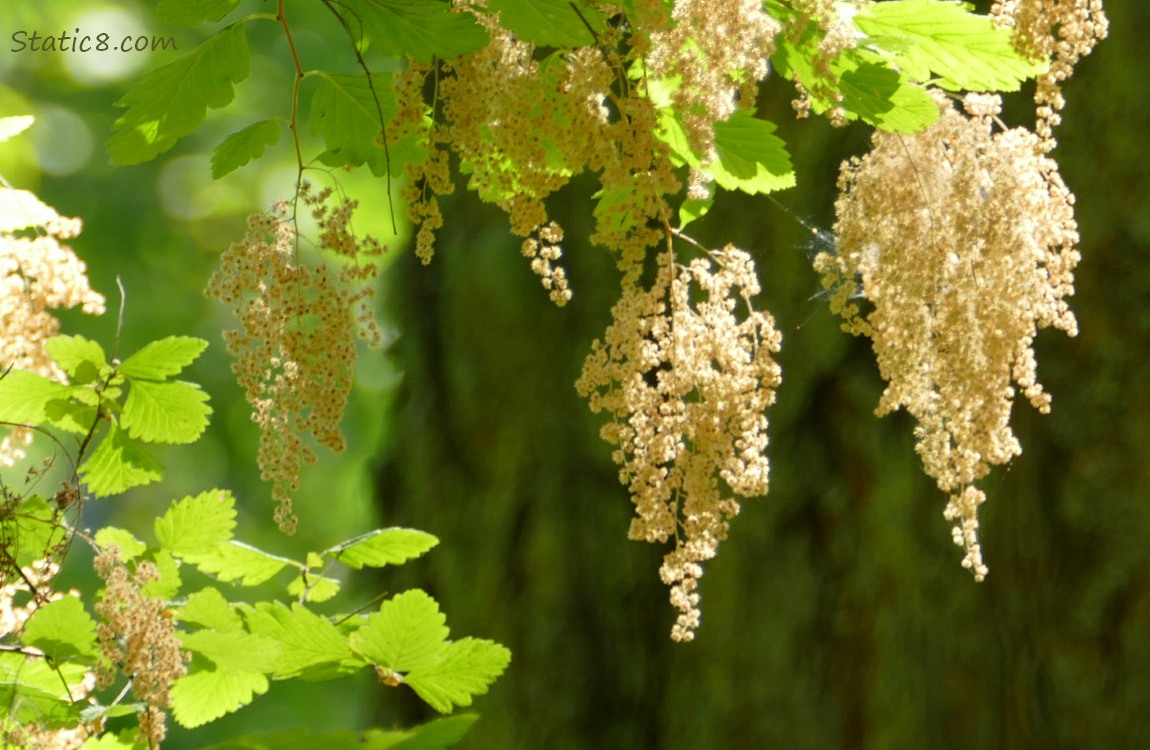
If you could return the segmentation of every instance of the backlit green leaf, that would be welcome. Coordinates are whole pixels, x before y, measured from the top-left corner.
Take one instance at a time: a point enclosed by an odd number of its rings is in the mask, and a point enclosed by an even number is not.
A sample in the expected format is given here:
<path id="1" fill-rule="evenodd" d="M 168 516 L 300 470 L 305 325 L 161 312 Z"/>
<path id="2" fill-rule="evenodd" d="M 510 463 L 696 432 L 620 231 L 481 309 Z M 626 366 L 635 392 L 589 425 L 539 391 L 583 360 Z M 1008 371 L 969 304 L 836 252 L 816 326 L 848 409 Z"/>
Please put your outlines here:
<path id="1" fill-rule="evenodd" d="M 794 186 L 795 176 L 784 142 L 774 134 L 775 124 L 738 112 L 728 120 L 715 124 L 715 146 L 719 156 L 718 161 L 705 167 L 719 185 L 728 190 L 739 190 L 751 194 L 766 193 Z"/>
<path id="2" fill-rule="evenodd" d="M 400 528 L 390 528 L 377 530 L 342 543 L 325 551 L 324 554 L 353 568 L 359 569 L 366 566 L 373 567 L 399 564 L 423 554 L 438 544 L 438 538 L 420 530 Z"/>
<path id="3" fill-rule="evenodd" d="M 191 672 L 177 680 L 170 689 L 171 704 L 173 716 L 180 725 L 186 728 L 198 727 L 245 706 L 257 695 L 265 693 L 269 684 L 266 676 L 257 672 L 229 670 Z"/>
<path id="4" fill-rule="evenodd" d="M 443 713 L 451 711 L 454 706 L 469 706 L 472 702 L 472 696 L 486 693 L 489 685 L 502 674 L 510 662 L 510 651 L 501 645 L 490 641 L 471 638 L 466 638 L 449 644 L 432 666 L 422 667 L 407 674 L 404 680 L 416 693 L 435 709 Z"/>
<path id="5" fill-rule="evenodd" d="M 412 589 L 395 596 L 381 605 L 380 611 L 369 616 L 365 625 L 350 636 L 351 648 L 371 662 L 398 672 L 408 672 L 434 666 L 445 647 L 449 631 L 445 624 L 446 620 L 434 599 L 420 589 Z"/>
<path id="6" fill-rule="evenodd" d="M 218 179 L 262 156 L 266 147 L 274 145 L 278 142 L 281 130 L 280 122 L 272 119 L 260 121 L 229 135 L 213 152 L 211 160 L 213 178 Z"/>
<path id="7" fill-rule="evenodd" d="M 373 73 L 370 86 L 366 75 L 323 75 L 312 99 L 310 117 L 310 127 L 314 133 L 323 137 L 327 150 L 324 163 L 356 166 L 367 163 L 378 177 L 387 171 L 387 156 L 381 144 L 380 111 L 386 123 L 394 116 L 396 109 L 391 74 Z"/>
<path id="8" fill-rule="evenodd" d="M 12 370 L 0 380 L 0 421 L 16 424 L 41 425 L 47 420 L 46 407 L 50 401 L 60 399 L 66 401 L 70 395 L 70 388 L 37 374 L 20 370 Z"/>
<path id="9" fill-rule="evenodd" d="M 100 370 L 108 364 L 102 346 L 97 343 L 81 336 L 71 336 L 63 335 L 52 338 L 45 342 L 45 349 L 60 368 L 69 375 L 73 384 L 90 382 L 98 378 Z"/>
<path id="10" fill-rule="evenodd" d="M 116 103 L 128 110 L 113 124 L 117 132 L 109 141 L 108 150 L 114 163 L 124 165 L 146 162 L 169 149 L 181 138 L 193 132 L 203 121 L 208 107 L 219 108 L 228 105 L 234 97 L 234 85 L 246 79 L 249 73 L 249 60 L 247 43 L 242 25 L 232 25 L 208 40 L 187 56 L 149 72 Z"/>
<path id="11" fill-rule="evenodd" d="M 239 614 L 217 589 L 209 587 L 189 595 L 186 602 L 179 612 L 180 622 L 198 625 L 218 631 L 225 632 L 242 629 L 243 623 Z"/>
<path id="12" fill-rule="evenodd" d="M 155 521 L 155 534 L 160 544 L 177 556 L 188 556 L 209 553 L 217 546 L 231 540 L 235 524 L 236 512 L 234 506 L 234 499 L 229 491 L 215 489 L 179 500 L 162 516 Z"/>
<path id="13" fill-rule="evenodd" d="M 500 13 L 500 24 L 514 32 L 518 39 L 544 46 L 561 47 L 575 47 L 593 44 L 596 40 L 589 29 L 588 24 L 598 33 L 603 26 L 595 9 L 583 3 L 573 3 L 568 0 L 489 0 L 488 9 Z"/>
<path id="14" fill-rule="evenodd" d="M 365 41 L 386 56 L 402 60 L 409 55 L 418 62 L 430 63 L 435 58 L 450 60 L 483 47 L 489 40 L 487 32 L 468 11 L 454 9 L 451 4 L 442 0 L 344 0 L 340 5 L 347 10 L 346 16 L 353 28 L 361 23 Z"/>
<path id="15" fill-rule="evenodd" d="M 871 37 L 871 43 L 887 51 L 901 70 L 913 80 L 925 82 L 929 80 L 944 88 L 955 90 L 998 91 L 1017 91 L 1021 82 L 1037 75 L 1043 67 L 1021 58 L 1013 48 L 1009 29 L 997 26 L 988 17 L 969 12 L 962 2 L 943 0 L 890 0 L 886 2 L 860 5 L 854 19 L 856 27 Z"/>
<path id="16" fill-rule="evenodd" d="M 269 673 L 274 670 L 280 656 L 281 644 L 274 639 L 240 630 L 222 631 L 207 629 L 189 633 L 183 632 L 179 633 L 179 639 L 186 649 L 202 656 L 214 663 L 220 670 Z"/>
<path id="17" fill-rule="evenodd" d="M 121 426 L 132 438 L 150 442 L 171 443 L 190 443 L 197 439 L 208 425 L 208 417 L 213 411 L 207 404 L 208 396 L 196 385 L 179 381 L 163 382 L 133 379 L 120 421 Z"/>
<path id="18" fill-rule="evenodd" d="M 163 380 L 177 374 L 199 357 L 209 343 L 205 340 L 186 336 L 169 336 L 148 344 L 126 359 L 117 369 L 121 374 L 134 379 Z"/>
<path id="19" fill-rule="evenodd" d="M 107 496 L 122 493 L 128 489 L 158 481 L 162 476 L 162 466 L 122 430 L 113 425 L 90 457 L 79 467 L 79 474 L 95 496 Z"/>
<path id="20" fill-rule="evenodd" d="M 284 679 L 314 672 L 323 665 L 331 667 L 347 663 L 354 663 L 354 656 L 348 644 L 348 639 L 329 621 L 298 604 L 292 604 L 290 608 L 282 603 L 262 602 L 245 610 L 244 614 L 251 632 L 274 639 L 283 645 L 273 675 L 277 679 Z"/>
<path id="21" fill-rule="evenodd" d="M 270 580 L 292 561 L 268 553 L 237 541 L 233 540 L 216 546 L 207 552 L 186 555 L 186 559 L 197 566 L 201 572 L 214 576 L 219 580 L 227 582 L 236 581 L 245 586 L 254 586 Z"/>
<path id="22" fill-rule="evenodd" d="M 103 548 L 115 545 L 118 548 L 121 560 L 127 561 L 133 559 L 143 553 L 146 549 L 146 545 L 126 530 L 108 526 L 100 529 L 95 535 L 95 540 L 98 545 Z"/>
<path id="23" fill-rule="evenodd" d="M 96 624 L 77 596 L 65 596 L 55 601 L 49 602 L 36 610 L 25 626 L 23 636 L 24 645 L 42 650 L 53 662 L 80 659 L 87 663 L 101 652 L 96 640 Z"/>

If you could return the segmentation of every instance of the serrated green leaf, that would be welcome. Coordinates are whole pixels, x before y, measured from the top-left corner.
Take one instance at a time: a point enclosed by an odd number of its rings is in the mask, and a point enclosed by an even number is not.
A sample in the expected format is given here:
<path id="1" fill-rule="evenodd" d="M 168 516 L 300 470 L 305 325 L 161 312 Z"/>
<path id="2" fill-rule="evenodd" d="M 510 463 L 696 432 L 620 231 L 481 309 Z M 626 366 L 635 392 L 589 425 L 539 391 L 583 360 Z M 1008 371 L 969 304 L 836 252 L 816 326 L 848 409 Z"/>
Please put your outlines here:
<path id="1" fill-rule="evenodd" d="M 379 612 L 369 616 L 365 624 L 349 637 L 351 648 L 371 662 L 397 672 L 407 672 L 434 666 L 445 648 L 449 631 L 445 624 L 446 620 L 434 599 L 422 590 L 413 589 L 397 595 L 382 604 Z"/>
<path id="2" fill-rule="evenodd" d="M 30 495 L 19 501 L 14 508 L 6 509 L 6 513 L 0 519 L 0 528 L 5 539 L 16 539 L 20 541 L 7 550 L 13 556 L 17 567 L 24 567 L 36 560 L 51 556 L 71 532 L 70 527 L 63 523 L 56 506 L 37 496 Z M 2 570 L 6 579 L 9 574 L 9 568 L 6 564 Z M 9 580 L 0 580 L 0 583 L 9 583 Z"/>
<path id="3" fill-rule="evenodd" d="M 472 702 L 472 696 L 486 693 L 490 684 L 503 673 L 510 661 L 510 651 L 501 645 L 490 641 L 471 638 L 466 638 L 449 644 L 434 665 L 409 672 L 403 680 L 427 703 L 442 713 L 450 712 L 454 706 L 469 706 Z"/>
<path id="4" fill-rule="evenodd" d="M 270 673 L 274 671 L 280 658 L 281 645 L 277 640 L 241 630 L 222 631 L 207 629 L 189 633 L 179 632 L 178 638 L 186 649 L 202 656 L 214 663 L 219 670 L 249 672 Z"/>
<path id="5" fill-rule="evenodd" d="M 344 75 L 324 74 L 311 101 L 310 124 L 312 132 L 323 137 L 327 149 L 325 162 L 346 166 L 369 165 L 374 175 L 381 176 L 386 172 L 389 153 L 382 148 L 380 116 L 381 111 L 385 122 L 391 119 L 396 112 L 392 76 L 386 73 L 373 73 L 370 85 L 366 75 Z"/>
<path id="6" fill-rule="evenodd" d="M 132 380 L 128 396 L 120 420 L 121 427 L 134 439 L 160 443 L 193 443 L 206 429 L 212 409 L 207 405 L 208 395 L 196 385 L 179 381 L 168 381 Z"/>
<path id="7" fill-rule="evenodd" d="M 47 340 L 44 345 L 47 352 L 61 369 L 69 375 L 73 384 L 91 382 L 100 377 L 100 370 L 108 365 L 105 354 L 100 344 L 80 336 L 60 335 Z"/>
<path id="8" fill-rule="evenodd" d="M 322 553 L 354 569 L 400 564 L 423 554 L 437 545 L 439 541 L 435 536 L 419 530 L 402 528 L 389 528 L 376 530 L 334 546 Z"/>
<path id="9" fill-rule="evenodd" d="M 128 110 L 113 124 L 117 132 L 108 142 L 108 150 L 114 163 L 124 165 L 146 162 L 169 149 L 181 138 L 191 133 L 202 123 L 208 107 L 219 108 L 228 105 L 234 97 L 233 86 L 245 80 L 249 73 L 248 48 L 242 25 L 236 24 L 225 29 L 201 45 L 192 54 L 149 72 L 116 103 Z"/>
<path id="10" fill-rule="evenodd" d="M 281 128 L 279 121 L 272 119 L 257 122 L 231 134 L 214 150 L 211 158 L 212 174 L 214 179 L 218 179 L 262 156 L 266 147 L 275 145 L 280 138 Z"/>
<path id="11" fill-rule="evenodd" d="M 124 431 L 113 425 L 88 460 L 80 466 L 79 473 L 92 493 L 97 496 L 104 497 L 121 493 L 131 488 L 148 484 L 159 480 L 162 476 L 162 465 L 143 450 L 139 444 L 129 438 Z"/>
<path id="12" fill-rule="evenodd" d="M 146 596 L 163 600 L 173 599 L 178 593 L 182 585 L 182 581 L 180 573 L 180 565 L 168 549 L 159 549 L 146 556 L 155 566 L 159 573 L 158 577 L 148 581 L 141 587 L 141 592 Z"/>
<path id="13" fill-rule="evenodd" d="M 728 190 L 739 190 L 751 194 L 766 193 L 794 186 L 795 176 L 784 142 L 773 134 L 776 128 L 773 123 L 755 118 L 743 112 L 738 112 L 728 120 L 715 124 L 715 147 L 719 157 L 718 161 L 705 167 L 719 185 Z"/>
<path id="14" fill-rule="evenodd" d="M 129 378 L 151 380 L 162 380 L 178 374 L 202 354 L 208 344 L 207 340 L 185 336 L 170 336 L 149 343 L 129 357 L 117 368 L 119 372 Z"/>
<path id="15" fill-rule="evenodd" d="M 1013 48 L 1010 29 L 995 25 L 991 19 L 968 11 L 962 2 L 943 0 L 890 0 L 886 2 L 860 5 L 854 19 L 855 26 L 873 39 L 873 44 L 888 51 L 899 68 L 913 80 L 933 83 L 950 90 L 1000 91 L 1017 91 L 1021 82 L 1040 74 L 1043 67 L 1021 58 Z M 883 44 L 886 37 L 898 40 L 902 44 Z"/>
<path id="16" fill-rule="evenodd" d="M 832 63 L 832 69 L 839 77 L 839 88 L 843 96 L 841 103 L 851 120 L 856 116 L 884 131 L 910 133 L 920 132 L 939 118 L 938 106 L 924 89 L 907 81 L 899 72 L 883 65 L 862 60 L 860 55 L 849 53 Z M 818 111 L 825 111 L 825 106 L 818 106 Z"/>
<path id="17" fill-rule="evenodd" d="M 681 230 L 694 221 L 705 216 L 713 205 L 714 201 L 713 197 L 706 198 L 686 199 L 681 205 L 679 211 L 679 229 Z"/>
<path id="18" fill-rule="evenodd" d="M 188 561 L 196 565 L 202 573 L 212 575 L 222 581 L 229 582 L 238 580 L 241 585 L 248 586 L 258 585 L 269 580 L 294 561 L 273 555 L 235 540 L 218 545 L 208 552 L 195 554 L 186 556 Z"/>
<path id="19" fill-rule="evenodd" d="M 217 589 L 208 587 L 188 596 L 186 603 L 179 609 L 179 620 L 183 623 L 195 624 L 221 632 L 228 632 L 242 629 L 243 625 L 242 619 L 236 610 Z"/>
<path id="20" fill-rule="evenodd" d="M 162 516 L 155 521 L 155 533 L 160 545 L 181 557 L 210 553 L 218 546 L 230 541 L 235 527 L 236 514 L 233 497 L 229 491 L 216 489 L 179 500 Z"/>
<path id="21" fill-rule="evenodd" d="M 386 56 L 399 59 L 410 56 L 418 62 L 431 63 L 435 58 L 450 60 L 483 47 L 490 41 L 486 31 L 468 11 L 453 9 L 449 3 L 438 0 L 345 0 L 340 5 L 348 10 L 348 16 L 361 24 L 366 41 Z"/>
<path id="22" fill-rule="evenodd" d="M 67 401 L 57 399 L 48 401 L 44 408 L 45 416 L 44 424 L 49 425 L 73 434 L 86 436 L 93 428 L 100 417 L 98 406 L 101 397 L 87 386 L 72 386 L 69 392 L 73 400 Z M 109 388 L 103 392 L 103 398 L 114 401 L 120 389 Z"/>
<path id="23" fill-rule="evenodd" d="M 100 547 L 105 548 L 113 545 L 118 548 L 121 560 L 130 561 L 145 552 L 146 545 L 126 530 L 110 526 L 101 528 L 95 535 L 94 540 Z"/>
<path id="24" fill-rule="evenodd" d="M 269 684 L 267 678 L 261 673 L 230 670 L 192 672 L 180 678 L 170 688 L 172 712 L 177 722 L 185 728 L 195 728 L 241 708 L 250 703 L 254 696 L 266 692 Z"/>
<path id="25" fill-rule="evenodd" d="M 287 587 L 288 594 L 295 598 L 313 603 L 320 603 L 329 600 L 338 594 L 341 587 L 340 581 L 314 572 L 309 572 L 306 576 L 302 573 L 291 581 Z"/>
<path id="26" fill-rule="evenodd" d="M 589 29 L 588 24 L 598 33 L 602 30 L 602 23 L 596 10 L 584 3 L 573 3 L 568 0 L 490 0 L 487 8 L 500 14 L 500 23 L 503 27 L 513 31 L 518 39 L 543 46 L 560 47 L 579 47 L 593 44 L 597 41 Z"/>
<path id="27" fill-rule="evenodd" d="M 208 21 L 217 21 L 223 18 L 238 6 L 240 0 L 161 0 L 157 8 L 157 17 L 165 23 L 184 26 L 195 26 Z"/>
<path id="28" fill-rule="evenodd" d="M 37 609 L 25 625 L 23 639 L 24 645 L 39 649 L 55 663 L 71 660 L 81 660 L 85 663 L 91 663 L 91 659 L 101 653 L 96 638 L 96 624 L 77 596 L 65 596 L 60 599 L 48 603 Z"/>
<path id="29" fill-rule="evenodd" d="M 298 604 L 293 604 L 290 608 L 280 603 L 262 602 L 243 611 L 251 632 L 274 639 L 283 646 L 272 676 L 276 679 L 285 679 L 315 672 L 325 665 L 332 669 L 341 664 L 354 663 L 355 659 L 346 637 L 329 621 Z"/>
<path id="30" fill-rule="evenodd" d="M 16 424 L 41 425 L 48 419 L 46 408 L 49 403 L 55 400 L 67 401 L 71 393 L 70 387 L 31 372 L 19 370 L 12 370 L 0 380 L 0 421 Z"/>
<path id="31" fill-rule="evenodd" d="M 30 659 L 23 654 L 14 652 L 0 652 L 0 701 L 6 708 L 5 718 L 18 724 L 31 722 L 48 727 L 76 726 L 84 703 L 80 701 L 73 703 L 69 689 L 76 691 L 90 670 L 88 666 L 70 662 L 52 665 L 43 659 Z"/>

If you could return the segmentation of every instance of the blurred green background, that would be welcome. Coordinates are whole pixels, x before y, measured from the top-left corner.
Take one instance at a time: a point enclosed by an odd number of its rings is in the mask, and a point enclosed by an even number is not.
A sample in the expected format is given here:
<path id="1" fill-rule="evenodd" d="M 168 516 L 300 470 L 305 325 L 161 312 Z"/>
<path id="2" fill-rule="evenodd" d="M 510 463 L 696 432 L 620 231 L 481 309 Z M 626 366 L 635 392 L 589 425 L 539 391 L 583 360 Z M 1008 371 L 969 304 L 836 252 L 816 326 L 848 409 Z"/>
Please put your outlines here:
<path id="1" fill-rule="evenodd" d="M 347 426 L 349 452 L 305 471 L 299 535 L 287 540 L 272 532 L 270 495 L 254 469 L 255 434 L 217 334 L 229 318 L 198 295 L 220 251 L 241 235 L 244 215 L 290 193 L 295 168 L 285 143 L 267 160 L 213 184 L 207 155 L 226 133 L 286 109 L 291 77 L 274 24 L 250 24 L 254 69 L 233 107 L 151 165 L 112 169 L 102 151 L 119 97 L 133 76 L 180 53 L 143 53 L 100 62 L 94 55 L 12 52 L 11 32 L 138 25 L 142 33 L 170 35 L 187 51 L 208 32 L 157 26 L 146 3 L 71 0 L 52 4 L 9 2 L 0 8 L 0 115 L 34 113 L 41 119 L 30 133 L 0 148 L 0 175 L 86 223 L 74 246 L 113 309 L 117 274 L 129 290 L 122 353 L 164 334 L 194 333 L 214 342 L 190 376 L 210 390 L 216 412 L 208 439 L 166 452 L 167 483 L 86 507 L 85 525 L 114 522 L 144 531 L 170 498 L 216 485 L 233 488 L 242 504 L 241 536 L 285 553 L 319 548 L 375 525 L 410 525 L 439 535 L 442 545 L 418 563 L 353 585 L 365 601 L 376 592 L 420 585 L 440 600 L 454 633 L 496 639 L 513 649 L 513 665 L 476 707 L 483 716 L 463 748 L 501 748 L 1131 748 L 1150 748 L 1150 380 L 1150 193 L 1145 142 L 1150 123 L 1139 33 L 1150 21 L 1150 5 L 1111 2 L 1112 33 L 1071 80 L 1057 157 L 1078 201 L 1083 256 L 1073 303 L 1082 331 L 1075 340 L 1047 331 L 1037 339 L 1040 378 L 1056 400 L 1047 418 L 1020 404 L 1013 417 L 1025 454 L 987 479 L 981 531 L 991 575 L 979 585 L 963 570 L 942 514 L 945 498 L 920 472 L 907 415 L 872 416 L 882 386 L 867 342 L 843 335 L 821 301 L 809 260 L 813 236 L 793 214 L 770 202 L 726 196 L 694 232 L 707 243 L 733 242 L 755 253 L 765 289 L 758 301 L 774 314 L 784 335 L 784 382 L 770 416 L 772 487 L 769 497 L 748 501 L 701 583 L 703 623 L 694 644 L 674 645 L 667 636 L 674 616 L 656 572 L 662 550 L 625 539 L 631 508 L 591 413 L 571 386 L 590 343 L 606 326 L 619 281 L 605 250 L 587 246 L 591 182 L 583 179 L 551 202 L 568 235 L 565 256 L 576 298 L 562 311 L 549 304 L 499 212 L 462 193 L 443 203 L 447 222 L 432 266 L 421 267 L 406 245 L 406 228 L 395 238 L 381 301 L 391 343 L 387 350 L 365 352 Z M 335 686 L 276 687 L 242 713 L 198 732 L 173 731 L 170 748 L 200 747 L 232 733 L 299 725 L 327 728 L 415 722 L 431 716 L 412 696 L 361 680 Z M 830 227 L 838 162 L 867 148 L 867 131 L 792 119 L 788 87 L 775 80 L 759 104 L 791 148 L 800 184 L 777 199 L 812 226 Z M 334 24 L 314 8 L 299 8 L 298 36 L 306 67 L 351 68 L 355 59 L 322 43 Z M 387 227 L 381 183 L 356 176 L 346 178 L 374 229 Z M 111 341 L 115 316 L 93 321 L 66 315 L 66 329 Z M 1007 112 L 1026 113 L 1023 96 Z"/>

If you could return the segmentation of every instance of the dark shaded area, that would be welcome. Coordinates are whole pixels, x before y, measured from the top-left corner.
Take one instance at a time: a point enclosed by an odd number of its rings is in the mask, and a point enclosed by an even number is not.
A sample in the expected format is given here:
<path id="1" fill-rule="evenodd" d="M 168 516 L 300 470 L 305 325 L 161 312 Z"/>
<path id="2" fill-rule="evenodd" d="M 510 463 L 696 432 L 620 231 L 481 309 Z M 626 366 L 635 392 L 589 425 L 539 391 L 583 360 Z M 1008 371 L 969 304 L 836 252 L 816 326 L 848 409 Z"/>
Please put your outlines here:
<path id="1" fill-rule="evenodd" d="M 442 602 L 453 631 L 498 639 L 514 651 L 511 669 L 477 705 L 483 714 L 467 748 L 1150 748 L 1150 434 L 1150 400 L 1140 385 L 1150 378 L 1150 202 L 1143 141 L 1150 124 L 1134 34 L 1150 20 L 1143 4 L 1110 3 L 1113 34 L 1084 65 L 1068 89 L 1069 107 L 1058 154 L 1067 183 L 1078 193 L 1083 256 L 1074 304 L 1082 333 L 1074 340 L 1048 330 L 1038 340 L 1040 377 L 1056 400 L 1048 418 L 1019 403 L 1013 420 L 1026 454 L 984 481 L 983 544 L 991 574 L 983 585 L 969 579 L 942 515 L 945 497 L 921 474 L 907 416 L 872 417 L 882 387 L 867 342 L 842 335 L 819 299 L 805 248 L 812 236 L 796 220 L 765 200 L 725 199 L 695 232 L 705 242 L 734 242 L 756 253 L 765 290 L 759 302 L 774 313 L 784 334 L 784 383 L 771 414 L 771 496 L 747 502 L 702 582 L 704 620 L 695 643 L 676 646 L 666 637 L 674 616 L 656 572 L 661 550 L 625 539 L 630 506 L 592 416 L 571 386 L 590 343 L 605 327 L 618 282 L 606 252 L 579 243 L 587 235 L 588 191 L 571 191 L 554 209 L 565 230 L 574 301 L 562 311 L 550 305 L 497 212 L 463 195 L 443 205 L 448 224 L 430 268 L 408 257 L 395 270 L 389 305 L 404 334 L 394 352 L 406 374 L 392 436 L 378 476 L 383 521 L 428 529 L 444 542 L 404 582 L 426 587 Z M 779 85 L 763 108 L 779 125 L 798 166 L 800 188 L 778 199 L 828 227 L 839 159 L 866 147 L 862 130 L 833 131 L 816 121 L 791 124 L 786 91 Z M 423 718 L 415 701 L 399 706 L 388 696 L 385 721 Z"/>

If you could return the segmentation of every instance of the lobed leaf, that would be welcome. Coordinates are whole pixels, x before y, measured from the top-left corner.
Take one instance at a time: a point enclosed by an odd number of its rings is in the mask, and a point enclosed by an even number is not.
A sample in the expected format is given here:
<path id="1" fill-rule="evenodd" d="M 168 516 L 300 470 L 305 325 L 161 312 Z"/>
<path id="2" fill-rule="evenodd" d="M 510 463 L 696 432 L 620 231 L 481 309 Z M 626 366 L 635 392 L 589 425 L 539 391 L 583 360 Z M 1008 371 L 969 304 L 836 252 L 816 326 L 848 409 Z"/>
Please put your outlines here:
<path id="1" fill-rule="evenodd" d="M 376 176 L 382 176 L 387 169 L 387 154 L 381 144 L 381 111 L 385 122 L 391 119 L 397 110 L 391 75 L 386 73 L 373 73 L 370 84 L 365 74 L 351 75 L 324 74 L 312 98 L 310 117 L 310 126 L 313 133 L 322 136 L 327 149 L 324 158 L 326 164 L 342 166 L 368 164 Z"/>
<path id="2" fill-rule="evenodd" d="M 236 512 L 234 506 L 234 499 L 229 491 L 215 489 L 197 495 L 186 497 L 173 504 L 166 513 L 155 521 L 155 533 L 160 545 L 180 557 L 188 557 L 212 552 L 216 547 L 230 541 L 235 527 Z"/>
<path id="3" fill-rule="evenodd" d="M 65 596 L 39 607 L 25 625 L 23 639 L 24 645 L 39 649 L 54 663 L 80 659 L 87 664 L 101 653 L 96 638 L 96 623 L 85 609 L 80 599 L 75 596 Z"/>
<path id="4" fill-rule="evenodd" d="M 266 147 L 275 145 L 280 138 L 281 126 L 277 120 L 268 119 L 257 122 L 231 134 L 214 150 L 211 158 L 212 174 L 214 179 L 218 179 L 262 156 Z"/>
<path id="5" fill-rule="evenodd" d="M 795 175 L 784 142 L 773 134 L 776 128 L 774 124 L 751 116 L 742 112 L 738 112 L 728 120 L 715 124 L 715 147 L 719 157 L 718 161 L 705 167 L 719 185 L 728 190 L 740 190 L 749 194 L 766 193 L 795 186 Z"/>
<path id="6" fill-rule="evenodd" d="M 560 47 L 578 47 L 596 44 L 596 39 L 587 25 L 597 33 L 602 30 L 602 23 L 595 9 L 583 3 L 574 3 L 569 0 L 490 0 L 487 8 L 500 14 L 500 24 L 505 28 L 513 31 L 518 39 L 543 46 Z"/>
<path id="7" fill-rule="evenodd" d="M 120 425 L 132 438 L 150 442 L 167 443 L 193 443 L 206 429 L 212 409 L 207 405 L 208 395 L 197 385 L 180 381 L 167 382 L 144 380 L 132 380 L 129 392 L 120 420 Z"/>
<path id="8" fill-rule="evenodd" d="M 486 693 L 490 684 L 503 673 L 510 662 L 510 650 L 492 641 L 467 638 L 449 644 L 433 666 L 419 668 L 407 674 L 404 680 L 419 696 L 435 709 L 443 713 L 450 712 L 454 706 L 469 706 L 472 702 L 472 696 Z"/>
<path id="9" fill-rule="evenodd" d="M 71 393 L 70 387 L 31 372 L 20 370 L 12 370 L 0 380 L 0 422 L 18 424 L 39 425 L 48 421 L 47 404 L 60 399 L 66 403 Z"/>
<path id="10" fill-rule="evenodd" d="M 114 163 L 124 165 L 146 162 L 168 150 L 181 138 L 193 132 L 204 120 L 207 108 L 220 108 L 230 103 L 234 96 L 234 86 L 247 78 L 250 68 L 247 42 L 242 26 L 237 24 L 224 29 L 187 56 L 149 72 L 116 103 L 128 110 L 116 120 L 114 127 L 118 132 L 108 141 L 108 150 Z"/>
<path id="11" fill-rule="evenodd" d="M 72 383 L 87 383 L 99 378 L 101 370 L 107 366 L 106 356 L 101 346 L 96 342 L 80 336 L 60 335 L 47 340 L 44 345 L 46 351 L 61 369 L 70 376 Z"/>
<path id="12" fill-rule="evenodd" d="M 356 663 L 347 638 L 329 621 L 299 604 L 293 604 L 289 607 L 278 602 L 262 602 L 252 607 L 244 608 L 244 614 L 250 632 L 274 639 L 282 645 L 278 661 L 272 673 L 274 679 L 284 679 L 317 672 L 320 667 L 336 668 L 342 664 Z"/>
<path id="13" fill-rule="evenodd" d="M 129 489 L 158 481 L 162 476 L 162 466 L 146 452 L 119 427 L 112 425 L 108 433 L 88 459 L 79 467 L 79 474 L 94 495 L 104 497 L 124 492 Z"/>
<path id="14" fill-rule="evenodd" d="M 1020 57 L 1013 47 L 1010 30 L 996 25 L 989 17 L 971 13 L 963 2 L 944 0 L 889 0 L 885 2 L 860 5 L 854 19 L 855 26 L 869 36 L 872 44 L 887 51 L 896 65 L 912 80 L 932 83 L 951 90 L 998 91 L 1018 91 L 1021 82 L 1033 77 L 1042 71 L 1043 67 Z"/>
<path id="15" fill-rule="evenodd" d="M 386 56 L 401 60 L 409 56 L 419 62 L 430 63 L 436 58 L 449 60 L 479 49 L 488 43 L 489 37 L 486 31 L 467 10 L 454 10 L 450 3 L 439 0 L 345 0 L 340 5 L 347 9 L 353 29 L 357 21 L 360 25 L 365 41 Z"/>
<path id="16" fill-rule="evenodd" d="M 180 622 L 198 625 L 221 632 L 237 631 L 243 629 L 243 621 L 237 611 L 216 588 L 207 587 L 188 596 L 187 601 L 179 611 Z"/>
<path id="17" fill-rule="evenodd" d="M 342 543 L 324 551 L 323 554 L 351 567 L 357 569 L 399 564 L 422 555 L 440 542 L 435 536 L 419 530 L 403 528 L 389 528 L 376 530 Z"/>
<path id="18" fill-rule="evenodd" d="M 293 561 L 273 555 L 235 540 L 231 540 L 215 547 L 209 551 L 186 556 L 189 562 L 193 563 L 202 572 L 225 582 L 238 581 L 243 586 L 254 586 L 265 582 L 273 577 Z"/>
<path id="19" fill-rule="evenodd" d="M 185 336 L 169 336 L 147 344 L 129 357 L 117 368 L 120 373 L 132 379 L 162 380 L 177 374 L 199 357 L 209 344 L 206 340 Z"/>
<path id="20" fill-rule="evenodd" d="M 413 589 L 397 595 L 382 604 L 378 613 L 372 613 L 362 627 L 350 636 L 350 647 L 370 662 L 398 672 L 408 672 L 435 666 L 445 647 L 449 631 L 445 624 L 446 620 L 434 599 L 422 590 Z"/>
<path id="21" fill-rule="evenodd" d="M 228 671 L 267 673 L 273 672 L 280 657 L 282 645 L 274 639 L 251 633 L 241 629 L 225 631 L 206 629 L 190 633 L 184 632 L 178 633 L 179 640 L 187 650 L 200 655 L 214 663 L 218 669 Z"/>
<path id="22" fill-rule="evenodd" d="M 176 721 L 185 728 L 194 728 L 210 722 L 247 705 L 256 695 L 265 693 L 269 687 L 268 679 L 261 673 L 232 670 L 215 670 L 190 673 L 180 678 L 171 686 L 170 693 L 172 713 Z"/>

